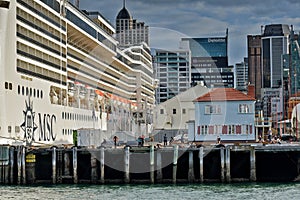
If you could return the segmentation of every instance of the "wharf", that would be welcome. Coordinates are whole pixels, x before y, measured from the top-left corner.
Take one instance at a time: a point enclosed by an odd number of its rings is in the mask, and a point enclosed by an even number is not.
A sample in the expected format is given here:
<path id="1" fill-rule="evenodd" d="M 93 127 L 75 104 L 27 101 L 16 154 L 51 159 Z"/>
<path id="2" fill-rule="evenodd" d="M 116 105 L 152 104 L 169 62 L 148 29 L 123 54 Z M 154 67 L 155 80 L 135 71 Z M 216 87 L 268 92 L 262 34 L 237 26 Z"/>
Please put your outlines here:
<path id="1" fill-rule="evenodd" d="M 165 148 L 155 148 L 154 146 L 129 148 L 130 147 L 120 148 L 60 148 L 56 147 L 46 148 L 30 148 L 23 146 L 0 146 L 0 183 L 18 185 L 39 184 L 90 183 L 88 184 L 129 183 L 188 183 L 221 182 L 225 183 L 236 182 L 261 182 L 278 181 L 291 182 L 300 180 L 300 144 L 265 145 L 257 144 L 241 144 L 239 145 L 226 145 L 223 147 L 209 146 L 181 148 L 176 145 Z"/>

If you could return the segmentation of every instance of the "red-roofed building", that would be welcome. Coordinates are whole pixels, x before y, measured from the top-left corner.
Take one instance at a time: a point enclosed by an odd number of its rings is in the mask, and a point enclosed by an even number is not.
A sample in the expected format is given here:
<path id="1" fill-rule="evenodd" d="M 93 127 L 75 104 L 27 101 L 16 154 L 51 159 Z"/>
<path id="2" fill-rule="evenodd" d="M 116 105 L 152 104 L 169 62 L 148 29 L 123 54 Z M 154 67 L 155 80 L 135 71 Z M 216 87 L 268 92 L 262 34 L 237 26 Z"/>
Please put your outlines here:
<path id="1" fill-rule="evenodd" d="M 222 141 L 255 141 L 256 139 L 254 128 L 255 116 L 255 101 L 254 97 L 245 94 L 233 88 L 217 88 L 203 95 L 194 100 L 195 108 L 195 122 L 189 122 L 189 140 L 203 142 L 212 141 L 216 141 L 219 136 Z"/>

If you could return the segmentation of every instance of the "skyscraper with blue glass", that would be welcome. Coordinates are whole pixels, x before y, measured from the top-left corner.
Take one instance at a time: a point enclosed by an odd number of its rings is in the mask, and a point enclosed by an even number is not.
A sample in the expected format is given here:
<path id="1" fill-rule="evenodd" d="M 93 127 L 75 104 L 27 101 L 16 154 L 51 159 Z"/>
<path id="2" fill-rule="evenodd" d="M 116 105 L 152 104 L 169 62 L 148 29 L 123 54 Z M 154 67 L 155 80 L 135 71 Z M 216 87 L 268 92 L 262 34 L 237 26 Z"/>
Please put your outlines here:
<path id="1" fill-rule="evenodd" d="M 183 46 L 191 51 L 191 84 L 194 85 L 198 84 L 200 82 L 209 87 L 234 87 L 234 77 L 233 66 L 228 66 L 228 38 L 226 33 L 226 37 L 197 38 L 182 38 L 182 46 Z"/>

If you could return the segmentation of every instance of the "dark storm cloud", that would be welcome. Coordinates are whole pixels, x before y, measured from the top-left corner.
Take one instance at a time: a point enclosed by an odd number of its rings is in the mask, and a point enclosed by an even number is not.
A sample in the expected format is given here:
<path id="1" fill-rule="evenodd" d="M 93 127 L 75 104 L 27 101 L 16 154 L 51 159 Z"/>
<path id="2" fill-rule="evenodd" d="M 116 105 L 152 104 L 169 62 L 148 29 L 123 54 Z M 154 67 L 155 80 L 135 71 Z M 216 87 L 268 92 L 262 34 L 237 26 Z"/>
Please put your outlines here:
<path id="1" fill-rule="evenodd" d="M 167 29 L 171 33 L 162 35 L 169 35 L 164 41 L 174 38 L 179 39 L 174 35 L 182 35 L 198 37 L 213 36 L 224 36 L 226 28 L 229 28 L 229 55 L 231 64 L 242 61 L 246 54 L 246 38 L 248 34 L 259 34 L 261 25 L 280 23 L 291 25 L 292 23 L 297 31 L 300 29 L 300 0 L 127 0 L 125 5 L 134 18 L 140 21 L 144 21 L 152 28 L 151 45 L 155 46 L 162 43 L 161 36 L 156 35 L 162 32 L 157 30 L 162 29 L 165 33 Z M 114 25 L 117 14 L 123 6 L 123 0 L 80 0 L 81 9 L 93 10 L 97 10 L 110 21 Z M 171 46 L 176 46 L 173 41 Z M 156 43 L 156 37 L 160 39 Z"/>

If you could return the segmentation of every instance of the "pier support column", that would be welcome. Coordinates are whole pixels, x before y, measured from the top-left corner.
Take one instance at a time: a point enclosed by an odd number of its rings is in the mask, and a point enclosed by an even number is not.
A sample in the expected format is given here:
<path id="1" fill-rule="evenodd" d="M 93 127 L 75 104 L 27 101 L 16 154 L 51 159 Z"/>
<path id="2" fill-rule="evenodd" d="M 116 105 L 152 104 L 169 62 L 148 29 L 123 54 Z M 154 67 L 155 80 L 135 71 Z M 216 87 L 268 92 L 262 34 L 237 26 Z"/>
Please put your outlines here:
<path id="1" fill-rule="evenodd" d="M 17 184 L 20 185 L 22 181 L 22 148 L 23 148 L 22 146 L 18 146 L 17 149 Z"/>
<path id="2" fill-rule="evenodd" d="M 53 147 L 52 152 L 52 183 L 55 184 L 56 184 L 56 170 L 57 166 L 56 159 L 57 156 L 56 147 Z"/>
<path id="3" fill-rule="evenodd" d="M 77 167 L 77 147 L 74 147 L 73 150 L 73 180 L 76 185 L 78 182 Z"/>
<path id="4" fill-rule="evenodd" d="M 103 184 L 105 182 L 105 178 L 104 174 L 105 176 L 104 170 L 105 164 L 105 160 L 104 155 L 105 157 L 104 147 L 101 147 L 100 150 L 100 182 Z"/>
<path id="5" fill-rule="evenodd" d="M 194 166 L 193 159 L 194 161 L 193 156 L 193 152 L 191 149 L 189 152 L 189 166 L 188 177 L 188 181 L 190 182 L 194 182 L 195 178 L 194 173 Z"/>
<path id="6" fill-rule="evenodd" d="M 161 183 L 162 181 L 163 176 L 162 171 L 162 162 L 161 151 L 158 150 L 157 153 L 157 170 L 156 179 L 158 183 Z"/>
<path id="7" fill-rule="evenodd" d="M 204 179 L 203 167 L 204 153 L 204 148 L 202 147 L 200 147 L 199 152 L 199 160 L 200 168 L 199 166 L 200 174 L 199 172 L 200 176 L 200 182 L 203 183 Z"/>
<path id="8" fill-rule="evenodd" d="M 0 183 L 2 183 L 7 184 L 9 181 L 9 159 L 10 151 L 9 146 L 0 146 Z"/>
<path id="9" fill-rule="evenodd" d="M 150 183 L 153 184 L 154 184 L 154 170 L 155 172 L 154 167 L 154 158 L 155 160 L 154 151 L 154 147 L 152 144 L 150 147 Z"/>
<path id="10" fill-rule="evenodd" d="M 65 150 L 64 157 L 64 176 L 68 177 L 69 175 L 70 177 L 70 156 L 68 152 L 66 151 Z"/>
<path id="11" fill-rule="evenodd" d="M 14 182 L 14 155 L 15 149 L 16 148 L 12 147 L 10 149 L 10 184 L 13 184 Z"/>
<path id="12" fill-rule="evenodd" d="M 224 151 L 224 147 L 222 147 L 221 146 L 220 151 L 221 167 L 220 165 L 221 169 L 221 171 L 220 178 L 222 183 L 226 182 L 225 181 L 225 166 Z"/>
<path id="13" fill-rule="evenodd" d="M 250 181 L 251 181 L 255 182 L 256 180 L 256 160 L 255 151 L 255 147 L 251 147 L 250 150 Z"/>
<path id="14" fill-rule="evenodd" d="M 229 184 L 231 182 L 231 178 L 230 165 L 230 147 L 228 147 L 230 146 L 226 147 L 225 152 L 225 157 L 226 171 L 225 169 L 226 173 L 226 180 Z"/>
<path id="15" fill-rule="evenodd" d="M 26 168 L 25 159 L 26 149 L 24 145 L 22 148 L 21 160 L 22 164 L 22 184 L 26 184 Z"/>
<path id="16" fill-rule="evenodd" d="M 174 148 L 173 164 L 173 183 L 176 183 L 177 173 L 177 167 L 178 153 L 178 145 L 175 145 Z"/>
<path id="17" fill-rule="evenodd" d="M 129 147 L 126 147 L 125 150 L 125 158 L 124 156 L 125 160 L 125 167 L 124 165 L 125 169 L 125 174 L 124 181 L 125 183 L 129 183 L 130 181 L 130 154 Z"/>
<path id="18" fill-rule="evenodd" d="M 91 155 L 91 181 L 92 183 L 96 183 L 98 178 L 97 167 L 97 160 L 95 154 L 94 156 L 95 152 L 92 152 Z"/>

